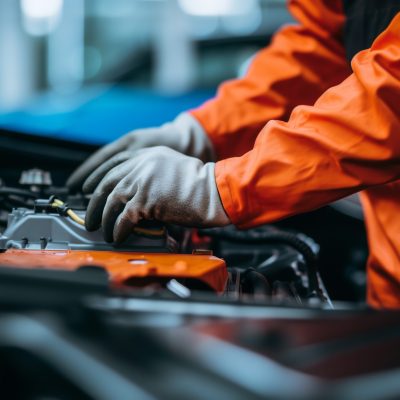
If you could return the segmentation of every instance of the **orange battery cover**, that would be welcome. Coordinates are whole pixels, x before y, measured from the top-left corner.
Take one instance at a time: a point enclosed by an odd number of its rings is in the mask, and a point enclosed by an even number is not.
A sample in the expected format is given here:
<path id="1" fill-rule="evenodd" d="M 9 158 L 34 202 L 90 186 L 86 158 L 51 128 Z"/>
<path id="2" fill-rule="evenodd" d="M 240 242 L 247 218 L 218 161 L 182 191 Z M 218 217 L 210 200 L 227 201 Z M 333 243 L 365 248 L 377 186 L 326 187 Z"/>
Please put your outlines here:
<path id="1" fill-rule="evenodd" d="M 34 250 L 10 249 L 0 254 L 0 265 L 23 268 L 41 268 L 67 270 L 75 270 L 81 267 L 90 265 L 102 267 L 108 272 L 111 285 L 120 286 L 137 286 L 153 282 L 163 282 L 174 279 L 200 283 L 218 293 L 223 293 L 228 277 L 225 263 L 222 259 L 209 255 L 170 254 L 158 253 L 139 253 L 104 251 L 56 250 Z"/>

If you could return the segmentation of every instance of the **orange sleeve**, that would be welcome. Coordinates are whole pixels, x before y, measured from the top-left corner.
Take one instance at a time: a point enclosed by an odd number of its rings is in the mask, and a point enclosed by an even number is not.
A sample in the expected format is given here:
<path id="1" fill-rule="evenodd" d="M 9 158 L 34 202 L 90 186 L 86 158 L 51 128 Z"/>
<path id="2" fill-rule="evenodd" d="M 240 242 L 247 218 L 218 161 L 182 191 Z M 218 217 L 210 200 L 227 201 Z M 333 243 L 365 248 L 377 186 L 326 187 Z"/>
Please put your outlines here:
<path id="1" fill-rule="evenodd" d="M 342 0 L 289 0 L 289 10 L 299 24 L 285 27 L 275 35 L 270 45 L 257 54 L 244 78 L 226 82 L 221 85 L 215 98 L 190 113 L 201 123 L 214 146 L 218 160 L 241 155 L 252 148 L 258 133 L 267 122 L 274 119 L 287 120 L 293 108 L 300 104 L 313 104 L 326 89 L 341 82 L 351 71 L 345 59 L 345 52 L 342 42 L 342 33 L 344 22 L 344 16 L 342 10 Z"/>
<path id="2" fill-rule="evenodd" d="M 311 210 L 360 190 L 400 179 L 400 12 L 384 32 L 375 40 L 371 48 L 358 53 L 352 60 L 353 73 L 340 84 L 327 90 L 317 101 L 314 106 L 299 106 L 295 108 L 288 122 L 270 121 L 259 134 L 253 149 L 242 156 L 219 161 L 216 166 L 217 185 L 225 208 L 233 223 L 244 228 L 277 220 L 294 214 Z"/>

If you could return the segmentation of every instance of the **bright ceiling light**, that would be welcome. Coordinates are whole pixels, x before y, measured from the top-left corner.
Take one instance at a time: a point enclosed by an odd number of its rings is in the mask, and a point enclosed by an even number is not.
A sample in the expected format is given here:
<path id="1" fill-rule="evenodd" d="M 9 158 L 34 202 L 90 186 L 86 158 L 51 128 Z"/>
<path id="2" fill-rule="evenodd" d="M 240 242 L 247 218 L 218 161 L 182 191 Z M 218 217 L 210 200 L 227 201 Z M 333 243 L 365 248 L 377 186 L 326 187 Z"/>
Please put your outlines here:
<path id="1" fill-rule="evenodd" d="M 63 4 L 63 0 L 21 0 L 21 7 L 22 11 L 28 18 L 43 19 L 53 18 L 59 15 L 62 9 Z"/>
<path id="2" fill-rule="evenodd" d="M 258 0 L 178 0 L 180 6 L 184 12 L 190 15 L 201 16 L 216 16 L 237 15 L 250 14 L 258 4 Z"/>
<path id="3" fill-rule="evenodd" d="M 27 32 L 32 35 L 39 36 L 48 34 L 54 30 L 57 25 L 61 15 L 63 7 L 63 0 L 21 0 L 21 8 L 24 26 Z"/>

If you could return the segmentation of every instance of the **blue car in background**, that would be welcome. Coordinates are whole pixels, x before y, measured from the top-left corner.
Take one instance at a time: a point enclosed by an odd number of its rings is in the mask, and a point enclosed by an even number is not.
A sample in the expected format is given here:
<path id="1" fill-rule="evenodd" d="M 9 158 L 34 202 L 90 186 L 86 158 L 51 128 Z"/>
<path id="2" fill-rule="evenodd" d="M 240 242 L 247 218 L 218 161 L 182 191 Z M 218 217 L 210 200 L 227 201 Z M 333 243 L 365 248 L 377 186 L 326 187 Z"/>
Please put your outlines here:
<path id="1" fill-rule="evenodd" d="M 179 113 L 198 106 L 214 94 L 214 90 L 199 90 L 181 95 L 171 96 L 158 94 L 150 90 L 140 90 L 128 88 L 121 85 L 116 85 L 112 87 L 100 86 L 89 87 L 78 92 L 74 95 L 59 97 L 55 94 L 46 94 L 39 97 L 29 105 L 23 108 L 12 112 L 0 114 L 0 128 L 12 131 L 95 145 L 102 145 L 115 139 L 132 129 L 156 126 L 171 120 Z"/>

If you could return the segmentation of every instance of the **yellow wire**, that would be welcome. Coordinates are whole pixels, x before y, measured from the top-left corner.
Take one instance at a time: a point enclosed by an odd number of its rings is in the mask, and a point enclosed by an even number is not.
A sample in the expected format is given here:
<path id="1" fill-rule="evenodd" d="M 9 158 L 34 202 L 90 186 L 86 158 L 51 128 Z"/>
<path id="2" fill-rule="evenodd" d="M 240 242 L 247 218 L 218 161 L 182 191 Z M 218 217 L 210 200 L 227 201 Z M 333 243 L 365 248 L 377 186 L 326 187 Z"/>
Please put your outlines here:
<path id="1" fill-rule="evenodd" d="M 79 224 L 81 225 L 85 225 L 85 223 L 83 219 L 76 214 L 73 210 L 69 209 L 67 211 L 68 216 L 73 220 Z M 63 206 L 65 203 L 62 201 L 58 199 L 54 199 L 52 206 L 56 208 L 59 207 Z"/>
<path id="2" fill-rule="evenodd" d="M 58 199 L 54 199 L 52 205 L 54 207 L 60 206 L 64 205 L 64 202 Z"/>
<path id="3" fill-rule="evenodd" d="M 68 210 L 67 213 L 71 219 L 75 221 L 76 222 L 81 225 L 85 225 L 84 219 L 83 219 L 76 214 L 73 210 Z"/>
<path id="4" fill-rule="evenodd" d="M 165 232 L 165 227 L 156 230 L 139 227 L 134 227 L 133 230 L 135 234 L 149 236 L 160 237 L 164 236 Z M 80 217 L 72 210 L 68 209 L 67 213 L 70 218 L 79 224 L 84 226 L 85 224 L 85 220 Z M 58 199 L 54 199 L 53 204 L 52 202 L 52 207 L 56 207 L 55 208 L 63 206 L 65 203 L 62 201 Z"/>

